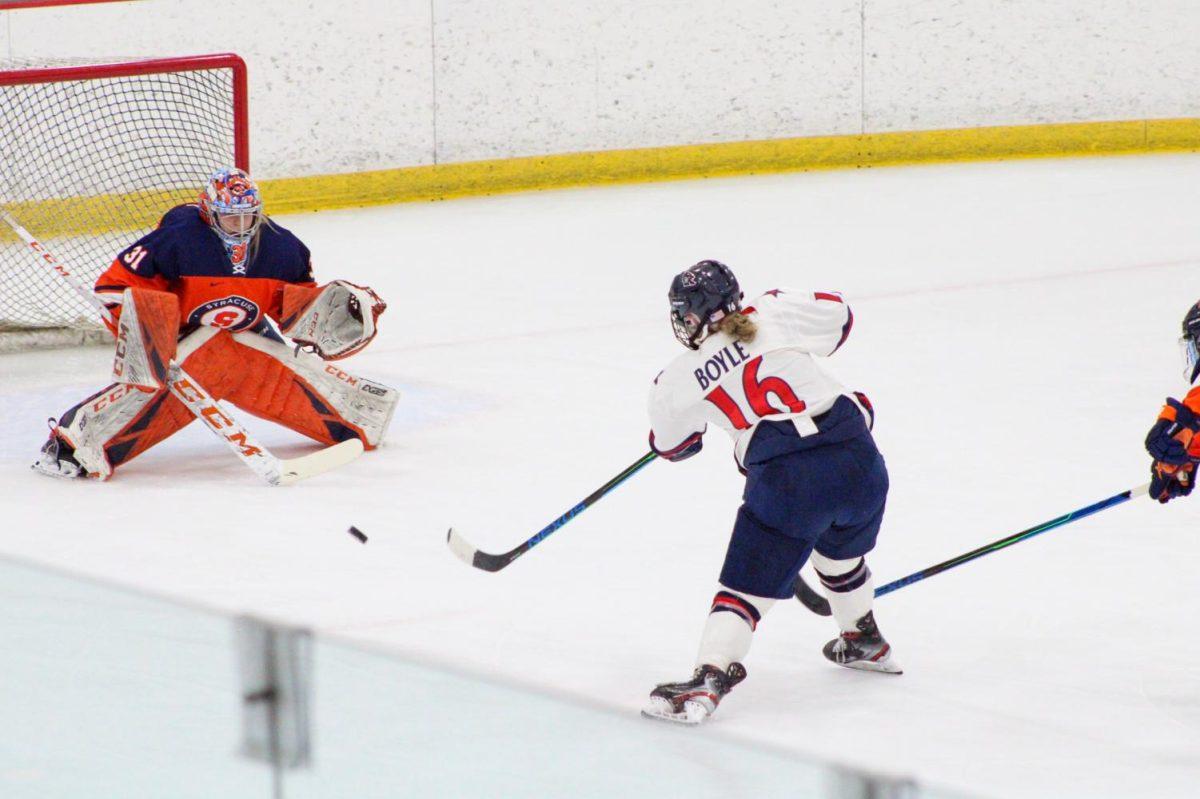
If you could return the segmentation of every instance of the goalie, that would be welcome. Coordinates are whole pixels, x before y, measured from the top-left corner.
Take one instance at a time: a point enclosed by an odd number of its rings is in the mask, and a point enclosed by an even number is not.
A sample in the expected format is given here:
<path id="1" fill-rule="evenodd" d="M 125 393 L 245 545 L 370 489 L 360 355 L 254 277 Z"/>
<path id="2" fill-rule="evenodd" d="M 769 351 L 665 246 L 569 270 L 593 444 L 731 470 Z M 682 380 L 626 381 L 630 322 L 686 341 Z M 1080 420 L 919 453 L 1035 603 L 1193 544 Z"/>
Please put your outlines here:
<path id="1" fill-rule="evenodd" d="M 355 376 L 327 363 L 359 352 L 375 337 L 378 317 L 387 306 L 372 290 L 339 279 L 319 288 L 313 279 L 309 251 L 297 237 L 264 215 L 259 190 L 247 173 L 231 168 L 214 172 L 195 204 L 178 205 L 166 212 L 156 229 L 123 250 L 96 282 L 95 291 L 112 313 L 117 344 L 113 383 L 50 421 L 51 434 L 33 468 L 50 476 L 108 478 L 119 467 L 189 424 L 195 417 L 160 381 L 167 362 L 175 360 L 213 396 L 328 445 L 358 437 L 366 449 L 376 448 L 383 438 L 399 397 L 395 390 Z M 274 320 L 296 346 L 288 345 L 268 320 Z"/>

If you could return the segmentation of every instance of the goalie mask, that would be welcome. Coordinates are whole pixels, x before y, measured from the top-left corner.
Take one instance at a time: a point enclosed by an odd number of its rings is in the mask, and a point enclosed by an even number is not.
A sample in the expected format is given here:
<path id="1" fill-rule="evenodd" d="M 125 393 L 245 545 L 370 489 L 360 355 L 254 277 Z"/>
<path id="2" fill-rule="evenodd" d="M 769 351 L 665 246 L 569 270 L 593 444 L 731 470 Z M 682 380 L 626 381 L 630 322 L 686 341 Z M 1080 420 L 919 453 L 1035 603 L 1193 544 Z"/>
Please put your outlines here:
<path id="1" fill-rule="evenodd" d="M 668 294 L 671 307 L 670 318 L 676 338 L 685 346 L 693 350 L 698 349 L 701 342 L 710 334 L 712 327 L 727 315 L 740 310 L 743 293 L 733 272 L 724 264 L 710 259 L 697 263 L 674 278 Z"/>
<path id="2" fill-rule="evenodd" d="M 220 238 L 235 267 L 245 265 L 247 247 L 258 230 L 263 218 L 261 197 L 258 187 L 247 173 L 237 168 L 224 168 L 213 173 L 198 199 L 199 210 L 202 218 Z"/>

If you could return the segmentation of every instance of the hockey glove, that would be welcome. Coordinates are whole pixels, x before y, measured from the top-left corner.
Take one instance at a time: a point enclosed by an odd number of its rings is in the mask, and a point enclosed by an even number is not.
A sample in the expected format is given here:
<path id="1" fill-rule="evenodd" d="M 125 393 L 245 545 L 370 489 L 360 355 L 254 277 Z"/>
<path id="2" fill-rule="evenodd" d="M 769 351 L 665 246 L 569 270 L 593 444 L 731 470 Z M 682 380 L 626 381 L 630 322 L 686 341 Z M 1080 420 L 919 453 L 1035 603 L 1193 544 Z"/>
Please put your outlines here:
<path id="1" fill-rule="evenodd" d="M 1162 412 L 1146 438 L 1145 447 L 1153 458 L 1150 496 L 1164 504 L 1175 498 L 1189 495 L 1194 487 L 1196 463 L 1200 461 L 1200 438 L 1196 435 L 1200 430 L 1200 422 L 1191 408 L 1172 398 L 1168 398 Z"/>
<path id="2" fill-rule="evenodd" d="M 376 335 L 378 318 L 387 307 L 373 290 L 340 280 L 335 280 L 323 288 L 301 308 L 296 308 L 295 298 L 302 296 L 300 291 L 313 291 L 298 289 L 290 292 L 285 288 L 282 332 L 292 338 L 299 347 L 311 349 L 324 360 L 335 360 L 347 357 L 363 349 Z"/>
<path id="3" fill-rule="evenodd" d="M 1188 406 L 1172 398 L 1168 398 L 1156 422 L 1147 435 L 1145 446 L 1150 455 L 1157 461 L 1176 466 L 1200 460 L 1200 452 L 1189 453 L 1193 443 L 1193 439 L 1200 428 L 1200 422 Z M 1200 439 L 1195 442 L 1200 448 Z"/>
<path id="4" fill-rule="evenodd" d="M 678 462 L 686 459 L 698 453 L 702 449 L 704 431 L 694 433 L 677 446 L 666 450 L 659 449 L 656 443 L 654 433 L 652 430 L 649 435 L 649 443 L 652 450 L 660 457 L 672 462 Z"/>
<path id="5" fill-rule="evenodd" d="M 1149 494 L 1160 503 L 1164 504 L 1177 497 L 1189 495 L 1194 487 L 1195 471 L 1195 464 L 1190 462 L 1180 465 L 1173 465 L 1160 461 L 1155 461 L 1152 465 L 1152 470 Z"/>

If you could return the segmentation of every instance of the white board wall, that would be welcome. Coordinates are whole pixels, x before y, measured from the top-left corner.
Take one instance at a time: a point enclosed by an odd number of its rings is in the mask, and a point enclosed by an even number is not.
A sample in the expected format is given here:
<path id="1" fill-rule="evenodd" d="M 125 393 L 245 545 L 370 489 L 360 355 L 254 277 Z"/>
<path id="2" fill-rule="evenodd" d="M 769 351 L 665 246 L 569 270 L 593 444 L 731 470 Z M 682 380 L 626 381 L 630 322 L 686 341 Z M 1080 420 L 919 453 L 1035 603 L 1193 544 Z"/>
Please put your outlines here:
<path id="1" fill-rule="evenodd" d="M 1047 122 L 1200 116 L 1200 0 L 744 0 L 562 0 L 548 3 L 535 0 L 257 0 L 236 5 L 188 0 L 137 1 L 0 12 L 0 53 L 11 57 L 94 56 L 159 56 L 235 50 L 248 61 L 251 81 L 252 162 L 259 177 L 283 177 L 565 152 L 821 135 Z"/>

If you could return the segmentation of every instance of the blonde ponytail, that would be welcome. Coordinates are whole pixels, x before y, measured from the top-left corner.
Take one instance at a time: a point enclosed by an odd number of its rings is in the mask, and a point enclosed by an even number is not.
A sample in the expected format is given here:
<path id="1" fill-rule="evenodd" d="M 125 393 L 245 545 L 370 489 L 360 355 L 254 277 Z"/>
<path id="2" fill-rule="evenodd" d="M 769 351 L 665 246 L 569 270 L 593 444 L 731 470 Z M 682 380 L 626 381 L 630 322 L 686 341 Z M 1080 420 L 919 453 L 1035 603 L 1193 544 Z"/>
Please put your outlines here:
<path id="1" fill-rule="evenodd" d="M 757 333 L 757 327 L 754 321 L 740 312 L 734 312 L 720 320 L 717 326 L 718 331 L 725 333 L 742 343 L 752 343 Z"/>

